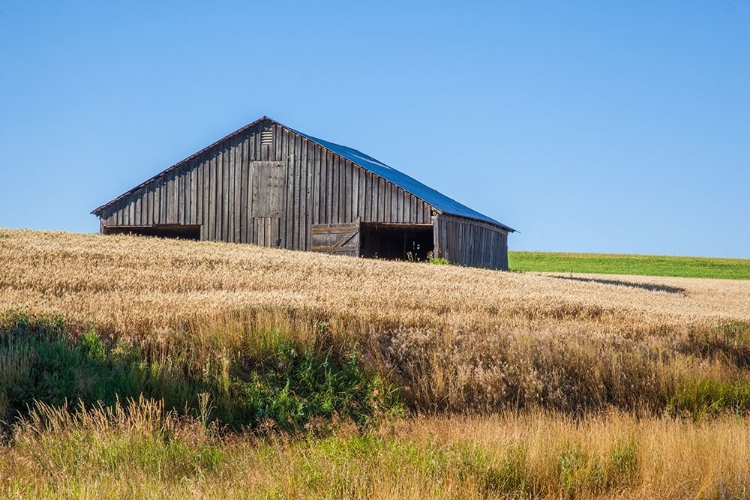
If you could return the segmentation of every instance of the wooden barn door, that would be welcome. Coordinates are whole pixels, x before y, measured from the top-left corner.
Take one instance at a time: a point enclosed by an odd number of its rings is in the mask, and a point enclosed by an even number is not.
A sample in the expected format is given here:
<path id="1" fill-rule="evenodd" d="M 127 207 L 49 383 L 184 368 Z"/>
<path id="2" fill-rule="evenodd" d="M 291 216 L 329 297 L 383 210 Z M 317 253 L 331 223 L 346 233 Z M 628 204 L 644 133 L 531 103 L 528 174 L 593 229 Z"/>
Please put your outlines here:
<path id="1" fill-rule="evenodd" d="M 282 245 L 285 200 L 286 190 L 287 168 L 284 162 L 270 161 L 252 161 L 250 166 L 252 183 L 252 214 L 253 234 L 252 243 L 268 247 L 278 247 Z"/>
<path id="2" fill-rule="evenodd" d="M 312 226 L 312 251 L 319 252 L 358 257 L 360 254 L 360 227 L 359 220 L 352 224 L 321 224 Z"/>

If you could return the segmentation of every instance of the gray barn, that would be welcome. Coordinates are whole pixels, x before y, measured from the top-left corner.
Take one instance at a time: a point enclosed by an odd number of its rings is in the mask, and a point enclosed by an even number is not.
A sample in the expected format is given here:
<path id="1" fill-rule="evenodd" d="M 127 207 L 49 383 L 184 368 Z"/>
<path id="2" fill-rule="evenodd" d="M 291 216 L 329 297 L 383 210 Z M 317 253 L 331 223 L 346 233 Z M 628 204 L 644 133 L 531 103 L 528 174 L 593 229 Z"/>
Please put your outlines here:
<path id="1" fill-rule="evenodd" d="M 513 229 L 465 206 L 359 151 L 315 138 L 289 128 L 264 116 L 167 169 L 92 212 L 100 218 L 100 231 L 105 234 L 125 233 L 246 243 L 297 250 L 317 251 L 355 256 L 397 259 L 425 259 L 430 251 L 454 264 L 507 270 L 507 236 Z"/>

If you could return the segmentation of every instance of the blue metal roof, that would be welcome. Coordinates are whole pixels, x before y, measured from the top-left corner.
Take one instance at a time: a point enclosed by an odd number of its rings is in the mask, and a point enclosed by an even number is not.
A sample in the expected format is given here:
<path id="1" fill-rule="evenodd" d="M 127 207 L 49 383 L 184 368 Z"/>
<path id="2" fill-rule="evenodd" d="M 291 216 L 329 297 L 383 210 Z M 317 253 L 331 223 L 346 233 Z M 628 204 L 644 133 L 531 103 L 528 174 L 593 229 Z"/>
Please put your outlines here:
<path id="1" fill-rule="evenodd" d="M 443 213 L 466 217 L 483 221 L 499 226 L 513 233 L 515 230 L 456 201 L 425 185 L 413 178 L 381 162 L 376 159 L 357 150 L 313 137 L 295 130 L 294 132 L 323 147 L 380 176 L 426 202 Z"/>

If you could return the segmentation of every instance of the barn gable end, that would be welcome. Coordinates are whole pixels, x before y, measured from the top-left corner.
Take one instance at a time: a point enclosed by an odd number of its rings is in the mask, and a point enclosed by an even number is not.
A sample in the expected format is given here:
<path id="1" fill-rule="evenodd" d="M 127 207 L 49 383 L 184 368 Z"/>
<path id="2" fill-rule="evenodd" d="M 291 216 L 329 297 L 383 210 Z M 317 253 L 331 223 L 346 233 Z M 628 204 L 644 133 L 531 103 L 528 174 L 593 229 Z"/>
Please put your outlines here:
<path id="1" fill-rule="evenodd" d="M 263 117 L 182 161 L 92 212 L 100 218 L 101 233 L 130 233 L 246 243 L 297 250 L 318 250 L 351 255 L 405 258 L 408 252 L 423 258 L 429 250 L 438 255 L 454 254 L 452 262 L 500 269 L 507 268 L 507 234 L 511 229 L 468 208 L 402 174 L 357 151 L 313 138 Z M 450 218 L 441 208 L 427 202 L 424 197 L 438 200 L 443 209 L 451 203 L 486 220 L 454 214 Z M 491 243 L 470 246 L 473 257 L 465 257 L 461 249 L 475 234 L 479 237 L 488 237 Z M 460 236 L 452 243 L 441 238 L 457 231 Z M 501 254 L 480 256 L 480 247 Z M 498 248 L 504 238 L 505 250 Z M 366 161 L 377 162 L 377 169 Z"/>

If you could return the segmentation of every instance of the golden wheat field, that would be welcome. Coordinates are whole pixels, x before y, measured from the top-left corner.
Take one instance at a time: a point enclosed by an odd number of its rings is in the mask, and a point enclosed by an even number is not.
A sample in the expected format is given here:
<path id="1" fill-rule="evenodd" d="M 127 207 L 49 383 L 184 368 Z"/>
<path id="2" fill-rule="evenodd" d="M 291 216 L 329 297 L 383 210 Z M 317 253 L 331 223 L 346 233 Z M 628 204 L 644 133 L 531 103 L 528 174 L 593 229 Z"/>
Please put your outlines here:
<path id="1" fill-rule="evenodd" d="M 32 311 L 61 313 L 71 320 L 91 323 L 118 331 L 131 331 L 138 326 L 163 326 L 176 319 L 220 315 L 226 312 L 262 308 L 315 311 L 325 315 L 348 315 L 358 319 L 409 326 L 443 325 L 462 329 L 517 329 L 529 321 L 555 320 L 554 328 L 561 328 L 566 320 L 600 324 L 599 330 L 615 324 L 618 330 L 641 331 L 664 325 L 673 326 L 732 319 L 750 319 L 750 281 L 666 278 L 595 276 L 564 276 L 506 273 L 448 266 L 442 267 L 360 259 L 351 259 L 225 243 L 173 241 L 144 238 L 73 234 L 50 232 L 0 230 L 0 294 L 3 309 L 21 308 Z"/>
<path id="2" fill-rule="evenodd" d="M 519 274 L 446 266 L 354 259 L 213 242 L 169 241 L 147 238 L 3 230 L 0 234 L 0 311 L 62 315 L 70 324 L 160 344 L 196 336 L 195 342 L 224 342 L 230 347 L 240 341 L 236 335 L 254 321 L 285 328 L 302 336 L 316 336 L 316 324 L 326 324 L 326 332 L 346 344 L 356 343 L 381 372 L 394 374 L 408 398 L 421 408 L 462 409 L 495 408 L 509 402 L 531 404 L 541 400 L 553 408 L 567 410 L 610 403 L 631 408 L 651 401 L 667 388 L 701 374 L 726 382 L 744 378 L 744 371 L 726 357 L 746 356 L 743 338 L 729 338 L 717 325 L 750 320 L 750 282 L 700 279 Z"/>
<path id="3" fill-rule="evenodd" d="M 92 330 L 104 338 L 125 338 L 166 359 L 188 344 L 194 364 L 221 358 L 251 345 L 258 331 L 281 329 L 305 343 L 325 342 L 357 350 L 367 368 L 398 386 L 411 416 L 385 420 L 367 431 L 344 423 L 328 437 L 218 434 L 151 401 L 135 401 L 115 411 L 91 409 L 71 413 L 42 405 L 15 427 L 0 457 L 0 493 L 7 497 L 257 498 L 750 498 L 750 281 L 500 272 L 430 264 L 365 260 L 230 244 L 0 229 L 0 315 L 62 316 L 71 337 Z"/>

